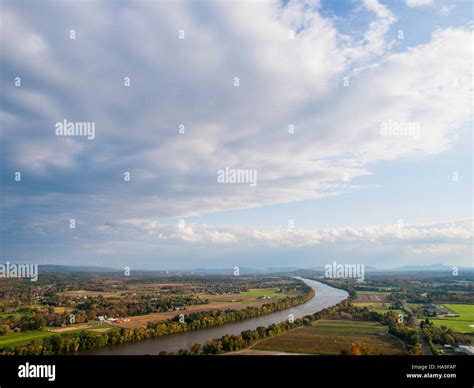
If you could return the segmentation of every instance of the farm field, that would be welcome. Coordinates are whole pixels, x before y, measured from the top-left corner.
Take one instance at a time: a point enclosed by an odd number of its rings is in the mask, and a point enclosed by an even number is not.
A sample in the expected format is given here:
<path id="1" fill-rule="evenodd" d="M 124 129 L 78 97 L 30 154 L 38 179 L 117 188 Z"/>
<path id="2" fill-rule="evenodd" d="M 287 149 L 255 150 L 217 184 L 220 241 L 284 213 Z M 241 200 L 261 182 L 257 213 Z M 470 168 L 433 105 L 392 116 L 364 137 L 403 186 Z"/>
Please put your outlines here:
<path id="1" fill-rule="evenodd" d="M 124 295 L 134 293 L 148 293 L 172 289 L 186 289 L 192 287 L 192 284 L 186 285 L 179 283 L 152 283 L 148 284 L 140 284 L 124 285 L 116 286 L 114 290 L 108 291 L 77 290 L 71 291 L 59 292 L 58 295 L 70 297 L 98 297 L 100 296 L 104 298 L 119 298 Z"/>
<path id="2" fill-rule="evenodd" d="M 387 328 L 375 322 L 348 321 L 342 320 L 321 320 L 308 327 L 302 327 L 262 341 L 256 344 L 253 349 L 259 350 L 324 355 L 336 355 L 349 348 L 352 343 L 359 343 L 363 341 L 373 349 L 373 353 L 386 355 L 405 354 L 405 351 L 399 340 L 391 336 L 387 332 Z"/>
<path id="3" fill-rule="evenodd" d="M 88 329 L 88 330 L 93 332 L 102 333 L 108 332 L 114 329 L 114 327 L 113 326 L 101 325 L 102 326 L 98 326 L 91 328 Z"/>
<path id="4" fill-rule="evenodd" d="M 406 312 L 400 309 L 390 309 L 387 307 L 378 307 L 374 308 L 369 308 L 370 311 L 374 311 L 380 314 L 384 314 L 390 312 L 392 312 L 396 314 L 400 314 L 406 316 L 407 314 Z"/>
<path id="5" fill-rule="evenodd" d="M 45 331 L 31 331 L 27 332 L 22 332 L 9 334 L 0 336 L 0 347 L 10 346 L 11 347 L 29 343 L 32 341 L 53 335 L 56 333 Z"/>
<path id="6" fill-rule="evenodd" d="M 435 318 L 431 319 L 434 325 L 439 326 L 445 326 L 457 332 L 464 333 L 474 333 L 474 304 L 443 304 L 445 307 L 455 313 L 461 316 L 457 317 Z"/>
<path id="7" fill-rule="evenodd" d="M 289 295 L 284 293 L 278 293 L 278 288 L 270 288 L 266 289 L 254 289 L 236 294 L 232 294 L 214 295 L 201 293 L 196 295 L 203 300 L 208 299 L 209 303 L 187 306 L 186 309 L 174 311 L 146 314 L 147 315 L 131 316 L 126 318 L 130 321 L 118 323 L 114 326 L 129 329 L 145 326 L 149 322 L 158 322 L 173 318 L 182 313 L 188 314 L 190 313 L 205 312 L 215 310 L 230 309 L 237 310 L 244 309 L 251 306 L 259 306 L 276 301 Z M 263 295 L 270 298 L 263 299 Z"/>
<path id="8" fill-rule="evenodd" d="M 206 294 L 202 293 L 197 295 L 202 299 L 207 299 L 211 302 L 216 303 L 226 303 L 233 302 L 231 303 L 250 304 L 263 301 L 264 300 L 268 302 L 276 300 L 287 296 L 287 294 L 279 293 L 277 288 L 271 288 L 267 289 L 252 289 L 240 293 L 219 295 Z M 267 297 L 264 299 L 262 298 Z"/>
<path id="9" fill-rule="evenodd" d="M 357 307 L 367 307 L 380 308 L 384 306 L 385 304 L 386 303 L 374 302 L 354 302 L 354 305 Z"/>
<path id="10" fill-rule="evenodd" d="M 290 355 L 294 356 L 303 355 L 305 354 L 297 353 L 288 353 L 276 351 L 259 350 L 248 348 L 250 349 L 239 350 L 241 351 L 229 352 L 221 354 L 221 356 L 228 356 L 226 355 L 235 356 L 261 356 L 259 355 L 268 356 L 278 356 L 282 355 L 283 356 Z"/>
<path id="11" fill-rule="evenodd" d="M 30 331 L 26 332 L 13 333 L 0 336 L 0 347 L 8 346 L 13 347 L 20 345 L 27 344 L 34 340 L 38 340 L 52 335 L 59 334 L 67 332 L 76 332 L 84 330 L 90 331 L 98 333 L 106 332 L 113 329 L 113 326 L 109 325 L 99 325 L 82 324 L 78 325 L 70 326 L 62 328 L 57 328 L 45 330 Z"/>
<path id="12" fill-rule="evenodd" d="M 389 292 L 383 292 L 363 291 L 357 291 L 357 297 L 355 301 L 355 303 L 388 303 L 390 294 Z"/>
<path id="13" fill-rule="evenodd" d="M 146 326 L 148 322 L 158 322 L 171 319 L 182 313 L 187 314 L 201 312 L 205 312 L 214 310 L 231 309 L 235 310 L 244 309 L 250 306 L 259 306 L 270 302 L 266 299 L 258 302 L 243 304 L 245 303 L 227 302 L 229 303 L 221 302 L 213 302 L 208 304 L 188 306 L 185 310 L 173 311 L 135 316 L 131 316 L 127 317 L 128 321 L 115 324 L 116 327 L 120 327 L 130 329 Z"/>
<path id="14" fill-rule="evenodd" d="M 59 334 L 62 333 L 67 332 L 84 330 L 93 329 L 97 327 L 98 327 L 95 323 L 91 324 L 86 323 L 82 324 L 78 324 L 65 327 L 57 328 L 48 328 L 47 330 L 53 333 Z"/>
<path id="15" fill-rule="evenodd" d="M 54 313 L 58 314 L 62 314 L 73 311 L 73 308 L 63 307 L 65 306 L 60 306 L 58 307 L 54 307 Z"/>
<path id="16" fill-rule="evenodd" d="M 77 297 L 81 296 L 94 297 L 101 296 L 105 298 L 118 297 L 120 297 L 121 293 L 120 291 L 104 292 L 100 291 L 78 290 L 76 291 L 70 291 L 58 293 L 58 295 L 62 296 Z"/>
<path id="17" fill-rule="evenodd" d="M 0 313 L 0 317 L 1 319 L 5 319 L 11 316 L 12 316 L 16 319 L 20 319 L 24 316 L 30 316 L 33 314 L 29 313 Z"/>
<path id="18" fill-rule="evenodd" d="M 406 312 L 400 309 L 389 309 L 390 303 L 372 302 L 356 302 L 353 304 L 357 307 L 367 307 L 370 311 L 374 311 L 383 314 L 388 312 L 392 312 L 406 316 L 407 314 Z"/>
<path id="19" fill-rule="evenodd" d="M 378 286 L 377 289 L 379 290 L 375 291 L 370 290 L 364 291 L 365 288 L 373 288 L 370 286 L 359 285 L 357 289 L 358 291 L 356 292 L 374 292 L 378 293 L 383 292 L 391 292 L 394 290 L 393 287 L 388 287 Z"/>
<path id="20" fill-rule="evenodd" d="M 376 313 L 384 314 L 388 312 L 392 312 L 398 314 L 407 315 L 407 313 L 400 309 L 390 309 L 391 303 L 389 299 L 391 292 L 377 291 L 365 291 L 357 290 L 357 297 L 353 304 L 357 307 L 367 307 L 371 311 L 378 312 Z"/>
<path id="21" fill-rule="evenodd" d="M 453 311 L 461 315 L 461 318 L 472 319 L 474 319 L 474 304 L 444 304 L 444 306 Z"/>

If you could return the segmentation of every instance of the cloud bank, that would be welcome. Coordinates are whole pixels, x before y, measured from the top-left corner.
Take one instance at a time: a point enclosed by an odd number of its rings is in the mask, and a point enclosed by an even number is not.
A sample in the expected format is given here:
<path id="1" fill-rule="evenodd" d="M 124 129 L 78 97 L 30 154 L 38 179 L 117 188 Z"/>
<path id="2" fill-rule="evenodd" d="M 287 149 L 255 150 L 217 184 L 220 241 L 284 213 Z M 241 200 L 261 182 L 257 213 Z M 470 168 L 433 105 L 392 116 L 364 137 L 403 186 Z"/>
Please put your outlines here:
<path id="1" fill-rule="evenodd" d="M 6 176 L 2 204 L 5 231 L 32 244 L 36 239 L 25 231 L 49 230 L 52 224 L 61 236 L 70 217 L 94 231 L 107 226 L 113 230 L 134 219 L 180 218 L 340 195 L 364 188 L 356 180 L 372 173 L 372 168 L 380 162 L 434 156 L 450 149 L 457 138 L 459 129 L 471 121 L 472 71 L 472 27 L 464 26 L 435 29 L 430 41 L 399 53 L 391 50 L 397 37 L 390 31 L 397 18 L 391 10 L 375 0 L 365 0 L 362 5 L 371 16 L 362 39 L 339 32 L 333 19 L 321 16 L 319 2 L 236 2 L 231 5 L 221 2 L 159 4 L 154 2 L 112 3 L 30 3 L 4 2 L 2 34 L 2 106 L 0 114 L 2 133 L 2 174 Z M 222 242 L 252 241 L 300 246 L 350 240 L 351 234 L 363 233 L 365 240 L 381 241 L 393 232 L 384 228 L 379 229 L 285 232 L 243 229 L 239 232 L 202 227 L 182 230 L 180 235 L 168 230 L 155 231 L 165 240 Z M 215 173 L 224 167 L 258 170 L 258 185 L 218 184 Z M 64 120 L 95 123 L 95 138 L 55 136 L 55 124 Z M 418 129 L 416 136 L 395 129 L 413 123 Z M 425 230 L 402 231 L 425 239 Z M 16 171 L 23 173 L 21 184 L 11 178 Z M 388 122 L 394 130 L 386 133 L 381 130 Z M 406 0 L 409 6 L 422 5 L 420 1 Z M 439 237 L 451 232 L 449 228 L 439 231 Z M 15 85 L 16 76 L 21 78 L 21 86 Z"/>

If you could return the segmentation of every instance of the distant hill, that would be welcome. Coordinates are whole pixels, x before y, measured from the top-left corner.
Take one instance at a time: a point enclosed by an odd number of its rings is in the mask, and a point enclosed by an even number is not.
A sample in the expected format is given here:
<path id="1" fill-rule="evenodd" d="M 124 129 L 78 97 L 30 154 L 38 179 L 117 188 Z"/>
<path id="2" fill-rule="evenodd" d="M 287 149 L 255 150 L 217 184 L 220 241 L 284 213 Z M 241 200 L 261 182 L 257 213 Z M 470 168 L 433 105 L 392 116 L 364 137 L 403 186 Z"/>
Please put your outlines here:
<path id="1" fill-rule="evenodd" d="M 48 264 L 43 265 L 39 265 L 39 270 L 43 272 L 68 273 L 112 273 L 123 272 L 123 268 L 114 268 L 94 266 L 71 266 Z M 176 270 L 178 269 L 160 270 L 132 269 L 132 273 L 138 274 L 139 273 L 179 274 L 188 274 L 227 275 L 235 273 L 233 268 L 196 268 L 194 269 L 190 269 Z M 239 267 L 239 274 L 256 274 L 285 273 L 297 271 L 299 269 L 295 267 L 281 268 L 251 268 Z"/>
<path id="2" fill-rule="evenodd" d="M 123 268 L 115 268 L 95 266 L 71 266 L 47 264 L 45 265 L 39 265 L 39 270 L 43 272 L 68 273 L 123 273 Z M 235 273 L 233 268 L 197 268 L 193 269 L 176 270 L 178 269 L 159 270 L 132 269 L 132 274 L 152 273 L 161 274 L 216 275 L 227 275 Z M 263 274 L 300 274 L 306 271 L 310 271 L 318 273 L 323 273 L 325 269 L 322 265 L 321 267 L 302 268 L 294 267 L 280 267 L 258 268 L 240 267 L 238 272 L 242 275 Z M 452 272 L 452 267 L 441 264 L 433 264 L 431 265 L 421 265 L 405 266 L 388 269 L 366 266 L 364 270 L 368 273 L 378 272 L 376 273 L 418 272 Z M 464 267 L 460 267 L 458 272 L 474 272 L 474 268 Z"/>
<path id="3" fill-rule="evenodd" d="M 365 272 L 383 272 L 387 273 L 394 272 L 438 272 L 440 271 L 447 272 L 445 271 L 452 272 L 452 267 L 447 265 L 439 264 L 433 264 L 429 265 L 421 265 L 405 266 L 393 268 L 377 268 L 369 266 L 365 266 Z M 322 272 L 326 269 L 323 267 L 314 267 L 305 269 L 308 270 L 318 272 Z M 474 268 L 464 267 L 458 267 L 459 271 L 474 271 Z M 346 264 L 344 263 L 338 263 L 336 264 Z"/>
<path id="4" fill-rule="evenodd" d="M 396 268 L 390 269 L 377 269 L 376 272 L 438 272 L 442 271 L 443 272 L 452 272 L 453 268 L 452 266 L 448 266 L 441 264 L 433 264 L 431 265 L 422 265 L 404 266 Z M 459 267 L 458 270 L 461 271 L 474 271 L 474 268 L 464 267 Z"/>
<path id="5" fill-rule="evenodd" d="M 94 266 L 70 266 L 60 265 L 47 264 L 43 265 L 38 266 L 39 271 L 43 272 L 66 273 L 104 273 L 123 272 L 123 269 L 116 269 L 104 267 Z"/>
<path id="6" fill-rule="evenodd" d="M 296 267 L 292 267 L 272 268 L 274 267 L 266 268 L 255 268 L 239 267 L 239 274 L 264 274 L 279 273 L 283 273 L 294 272 L 300 269 Z M 234 274 L 234 268 L 213 269 L 199 268 L 188 270 L 182 270 L 178 272 L 184 273 L 207 274 Z"/>

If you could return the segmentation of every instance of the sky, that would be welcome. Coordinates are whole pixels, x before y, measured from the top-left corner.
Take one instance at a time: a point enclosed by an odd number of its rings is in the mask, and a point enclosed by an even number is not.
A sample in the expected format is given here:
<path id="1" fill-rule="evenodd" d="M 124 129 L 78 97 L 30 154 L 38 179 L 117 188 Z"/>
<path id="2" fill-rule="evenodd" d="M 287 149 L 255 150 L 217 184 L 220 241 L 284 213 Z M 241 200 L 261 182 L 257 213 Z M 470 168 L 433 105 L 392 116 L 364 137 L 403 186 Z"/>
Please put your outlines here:
<path id="1" fill-rule="evenodd" d="M 16 1 L 1 2 L 1 102 L 0 106 L 1 162 L 0 261 L 154 269 L 303 267 L 321 267 L 333 261 L 382 268 L 431 264 L 473 267 L 472 156 L 473 144 L 473 7 L 469 1 L 412 0 L 212 1 L 77 1 Z"/>

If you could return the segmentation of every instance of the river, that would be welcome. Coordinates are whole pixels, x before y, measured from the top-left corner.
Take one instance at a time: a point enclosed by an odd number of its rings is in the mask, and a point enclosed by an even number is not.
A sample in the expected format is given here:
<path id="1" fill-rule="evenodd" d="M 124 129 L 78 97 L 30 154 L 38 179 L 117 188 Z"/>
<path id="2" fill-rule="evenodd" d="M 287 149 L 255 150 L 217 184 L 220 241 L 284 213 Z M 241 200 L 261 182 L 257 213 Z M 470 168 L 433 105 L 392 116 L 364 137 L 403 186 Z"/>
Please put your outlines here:
<path id="1" fill-rule="evenodd" d="M 293 314 L 295 319 L 300 318 L 306 315 L 313 314 L 325 308 L 333 306 L 348 297 L 348 293 L 346 291 L 334 288 L 324 284 L 310 279 L 298 278 L 314 289 L 315 295 L 312 299 L 305 303 L 288 309 L 249 319 L 237 322 L 215 327 L 149 339 L 141 341 L 124 343 L 80 352 L 77 354 L 86 355 L 155 355 L 162 351 L 172 352 L 176 352 L 180 349 L 189 349 L 195 343 L 205 344 L 208 339 L 215 338 L 219 338 L 227 334 L 237 335 L 246 330 L 253 330 L 260 326 L 266 327 L 274 323 L 279 323 L 289 319 L 289 314 Z"/>

